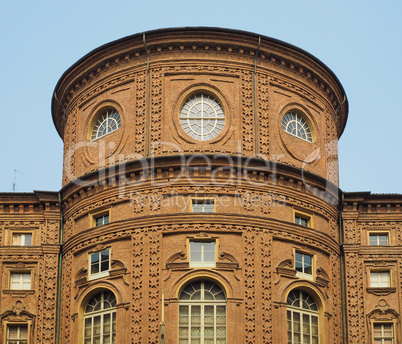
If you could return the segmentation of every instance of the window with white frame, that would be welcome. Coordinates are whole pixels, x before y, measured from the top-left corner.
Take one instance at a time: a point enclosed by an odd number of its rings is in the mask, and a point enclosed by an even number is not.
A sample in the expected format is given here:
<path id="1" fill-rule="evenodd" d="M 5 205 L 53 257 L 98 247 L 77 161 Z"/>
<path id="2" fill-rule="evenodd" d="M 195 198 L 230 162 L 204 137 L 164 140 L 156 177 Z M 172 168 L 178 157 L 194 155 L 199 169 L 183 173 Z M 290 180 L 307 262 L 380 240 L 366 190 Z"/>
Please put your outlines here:
<path id="1" fill-rule="evenodd" d="M 12 245 L 15 246 L 31 246 L 32 244 L 32 233 L 13 233 L 12 236 Z"/>
<path id="2" fill-rule="evenodd" d="M 114 109 L 110 109 L 103 112 L 98 118 L 92 130 L 91 137 L 92 141 L 96 140 L 113 132 L 117 130 L 121 127 L 121 120 L 120 115 L 118 111 Z"/>
<path id="3" fill-rule="evenodd" d="M 216 245 L 215 241 L 202 241 L 190 240 L 190 267 L 215 267 L 216 263 Z"/>
<path id="4" fill-rule="evenodd" d="M 214 204 L 214 199 L 193 199 L 192 202 L 192 212 L 214 212 L 215 209 Z"/>
<path id="5" fill-rule="evenodd" d="M 179 117 L 179 121 L 184 132 L 192 138 L 198 141 L 207 141 L 215 138 L 222 132 L 225 122 L 225 115 L 222 107 L 218 100 L 208 94 L 204 94 L 196 94 L 187 99 L 183 105 Z"/>
<path id="6" fill-rule="evenodd" d="M 391 323 L 374 323 L 373 326 L 373 334 L 374 344 L 394 344 L 394 339 L 393 324 Z"/>
<path id="7" fill-rule="evenodd" d="M 95 226 L 99 226 L 110 223 L 109 222 L 109 213 L 105 213 L 105 214 L 94 216 L 94 224 Z"/>
<path id="8" fill-rule="evenodd" d="M 388 245 L 388 233 L 370 233 L 369 236 L 369 245 L 374 246 Z"/>
<path id="9" fill-rule="evenodd" d="M 86 306 L 84 314 L 84 344 L 116 344 L 116 299 L 114 294 L 109 291 L 102 291 L 91 298 Z"/>
<path id="10" fill-rule="evenodd" d="M 179 297 L 179 344 L 226 344 L 226 298 L 223 290 L 213 282 L 204 280 L 192 282 L 185 286 Z"/>
<path id="11" fill-rule="evenodd" d="M 10 275 L 10 289 L 13 290 L 30 290 L 31 288 L 31 273 L 29 272 L 11 272 Z"/>
<path id="12" fill-rule="evenodd" d="M 282 129 L 286 132 L 305 141 L 309 142 L 313 142 L 313 138 L 311 130 L 309 125 L 303 116 L 296 112 L 292 111 L 287 113 L 283 116 L 282 123 Z"/>
<path id="13" fill-rule="evenodd" d="M 110 250 L 109 248 L 104 250 L 96 252 L 90 254 L 90 268 L 89 279 L 93 279 L 108 276 L 109 274 L 110 266 L 111 262 L 110 257 Z"/>
<path id="14" fill-rule="evenodd" d="M 310 217 L 296 213 L 295 214 L 295 218 L 294 220 L 295 224 L 296 224 L 308 227 L 310 226 Z"/>
<path id="15" fill-rule="evenodd" d="M 375 288 L 386 288 L 391 286 L 390 283 L 390 271 L 371 271 L 370 274 L 370 287 Z"/>
<path id="16" fill-rule="evenodd" d="M 319 344 L 319 320 L 318 307 L 313 297 L 304 291 L 296 289 L 290 292 L 287 299 L 287 332 L 288 344 Z"/>
<path id="17" fill-rule="evenodd" d="M 296 275 L 303 278 L 312 279 L 313 277 L 313 256 L 311 255 L 295 251 L 295 263 Z"/>
<path id="18" fill-rule="evenodd" d="M 7 331 L 6 344 L 27 344 L 28 342 L 28 325 L 24 324 L 13 325 L 9 324 L 11 325 L 7 325 Z"/>

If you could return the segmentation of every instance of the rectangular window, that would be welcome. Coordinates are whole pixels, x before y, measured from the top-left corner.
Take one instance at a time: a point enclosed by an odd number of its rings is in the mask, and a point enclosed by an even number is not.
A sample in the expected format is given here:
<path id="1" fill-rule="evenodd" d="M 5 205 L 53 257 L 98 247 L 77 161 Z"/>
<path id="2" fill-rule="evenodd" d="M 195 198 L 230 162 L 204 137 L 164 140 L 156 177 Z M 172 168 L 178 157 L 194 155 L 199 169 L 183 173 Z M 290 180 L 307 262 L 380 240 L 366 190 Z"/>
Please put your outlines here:
<path id="1" fill-rule="evenodd" d="M 31 273 L 20 273 L 12 272 L 10 275 L 10 289 L 13 290 L 30 290 L 31 288 Z"/>
<path id="2" fill-rule="evenodd" d="M 26 344 L 28 341 L 28 326 L 26 325 L 8 325 L 7 328 L 7 339 L 6 343 L 9 344 Z"/>
<path id="3" fill-rule="evenodd" d="M 32 234 L 30 233 L 13 233 L 12 236 L 12 245 L 15 246 L 31 246 L 32 244 Z"/>
<path id="4" fill-rule="evenodd" d="M 369 237 L 369 245 L 376 246 L 384 245 L 388 245 L 388 234 L 386 233 L 382 234 L 370 234 Z"/>
<path id="5" fill-rule="evenodd" d="M 100 278 L 101 277 L 108 276 L 110 268 L 110 249 L 106 249 L 106 250 L 101 251 L 90 254 L 90 279 Z"/>
<path id="6" fill-rule="evenodd" d="M 214 199 L 193 199 L 192 202 L 192 212 L 214 212 L 215 208 L 214 207 Z"/>
<path id="7" fill-rule="evenodd" d="M 394 344 L 393 324 L 391 323 L 374 323 L 373 328 L 373 330 L 374 344 Z"/>
<path id="8" fill-rule="evenodd" d="M 190 267 L 215 267 L 216 263 L 215 250 L 215 241 L 190 241 Z"/>
<path id="9" fill-rule="evenodd" d="M 103 215 L 94 217 L 95 226 L 99 226 L 110 223 L 109 222 L 109 215 L 108 213 Z"/>
<path id="10" fill-rule="evenodd" d="M 385 288 L 390 287 L 390 271 L 371 271 L 370 274 L 370 287 L 375 288 Z"/>
<path id="11" fill-rule="evenodd" d="M 308 217 L 297 215 L 299 214 L 295 214 L 295 224 L 301 225 L 304 226 L 309 227 L 309 222 L 310 222 Z"/>
<path id="12" fill-rule="evenodd" d="M 298 252 L 296 252 L 295 255 L 295 268 L 297 272 L 297 276 L 309 279 L 313 279 L 313 256 L 306 254 Z"/>

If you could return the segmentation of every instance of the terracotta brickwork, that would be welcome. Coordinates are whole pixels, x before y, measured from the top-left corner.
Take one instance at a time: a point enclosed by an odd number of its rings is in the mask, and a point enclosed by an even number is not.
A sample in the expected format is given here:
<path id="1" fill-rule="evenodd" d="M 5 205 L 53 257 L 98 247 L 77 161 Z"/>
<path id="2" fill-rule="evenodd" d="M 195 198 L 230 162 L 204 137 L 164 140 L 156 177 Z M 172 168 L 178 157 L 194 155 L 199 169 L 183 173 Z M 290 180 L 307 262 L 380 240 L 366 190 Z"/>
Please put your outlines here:
<path id="1" fill-rule="evenodd" d="M 402 269 L 402 214 L 401 210 L 402 202 L 402 195 L 377 195 L 366 192 L 354 193 L 345 193 L 345 197 L 342 217 L 344 225 L 344 246 L 345 258 L 346 314 L 348 337 L 348 343 L 359 343 L 370 340 L 373 336 L 373 327 L 375 323 L 387 323 L 392 324 L 396 343 L 400 342 L 402 338 L 401 331 Z M 373 284 L 373 275 L 380 272 L 389 273 L 388 283 L 380 287 Z M 381 238 L 382 242 L 376 241 Z"/>
<path id="2" fill-rule="evenodd" d="M 53 121 L 64 143 L 63 189 L 59 191 L 61 208 L 57 193 L 9 194 L 0 195 L 2 292 L 0 303 L 3 343 L 13 330 L 20 335 L 27 325 L 29 343 L 86 344 L 95 342 L 121 344 L 191 343 L 210 344 L 282 344 L 303 342 L 325 344 L 374 343 L 374 332 L 391 330 L 395 344 L 401 340 L 401 252 L 402 240 L 401 197 L 342 192 L 339 187 L 337 142 L 347 124 L 348 104 L 344 90 L 335 75 L 321 62 L 303 50 L 273 39 L 239 31 L 220 29 L 192 28 L 153 31 L 124 38 L 94 50 L 68 69 L 57 84 L 52 105 Z M 32 233 L 32 246 L 14 248 L 10 243 L 14 233 Z M 283 123 L 287 114 L 299 120 L 299 131 L 289 132 Z M 185 104 L 193 104 L 196 111 L 185 120 L 181 117 Z M 31 271 L 31 289 L 26 288 L 26 271 Z M 209 120 L 204 118 L 209 105 L 215 109 Z M 17 234 L 14 240 L 30 240 Z M 196 103 L 204 97 L 214 101 Z M 296 300 L 304 299 L 302 308 Z"/>
<path id="3" fill-rule="evenodd" d="M 0 249 L 1 289 L 0 301 L 1 337 L 5 343 L 9 327 L 21 325 L 28 327 L 28 343 L 55 344 L 56 332 L 56 313 L 59 257 L 60 247 L 59 239 L 60 221 L 60 212 L 59 201 L 57 192 L 35 192 L 31 194 L 14 193 L 1 195 L 0 200 L 0 221 L 1 245 Z M 23 274 L 24 280 L 19 279 Z"/>
<path id="4" fill-rule="evenodd" d="M 189 282 L 204 279 L 215 282 L 224 290 L 226 298 L 226 343 L 287 343 L 287 295 L 293 290 L 307 290 L 319 305 L 319 338 L 321 343 L 342 343 L 340 256 L 337 142 L 346 122 L 347 106 L 342 88 L 334 75 L 316 59 L 293 47 L 266 38 L 234 32 L 195 29 L 163 31 L 134 36 L 111 44 L 110 49 L 100 49 L 68 70 L 56 86 L 57 100 L 52 106 L 55 125 L 64 140 L 65 162 L 62 197 L 64 225 L 62 290 L 73 290 L 61 296 L 61 330 L 63 343 L 82 342 L 86 301 L 100 290 L 110 290 L 116 295 L 117 341 L 123 343 L 159 343 L 163 338 L 171 344 L 179 341 L 179 294 Z M 201 141 L 189 136 L 182 126 L 178 115 L 186 99 L 201 92 L 212 95 L 224 109 L 225 123 L 220 133 L 213 139 Z M 97 140 L 90 141 L 89 136 L 100 110 L 117 109 L 121 118 L 121 128 Z M 309 143 L 282 130 L 282 118 L 287 111 L 303 113 L 312 130 L 312 139 Z M 191 241 L 216 243 L 216 261 L 213 268 L 192 267 L 189 248 Z M 88 261 L 93 253 L 110 250 L 112 264 L 108 276 L 92 280 Z M 314 259 L 310 279 L 301 278 L 295 269 L 295 254 L 300 251 Z M 214 213 L 192 213 L 193 199 L 213 199 Z M 100 227 L 94 226 L 93 218 L 106 212 L 110 222 Z M 308 228 L 295 224 L 297 213 L 309 219 Z"/>

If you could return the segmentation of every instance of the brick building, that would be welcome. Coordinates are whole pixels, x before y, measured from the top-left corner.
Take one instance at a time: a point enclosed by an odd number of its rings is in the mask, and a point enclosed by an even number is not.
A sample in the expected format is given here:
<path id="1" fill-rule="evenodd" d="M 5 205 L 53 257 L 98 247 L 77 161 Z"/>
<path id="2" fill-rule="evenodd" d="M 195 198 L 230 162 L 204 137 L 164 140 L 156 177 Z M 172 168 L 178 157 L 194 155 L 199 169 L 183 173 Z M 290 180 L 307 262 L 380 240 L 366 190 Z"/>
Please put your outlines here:
<path id="1" fill-rule="evenodd" d="M 0 195 L 1 270 L 0 329 L 3 343 L 117 344 L 164 343 L 234 344 L 291 343 L 401 343 L 402 241 L 402 195 L 376 195 L 365 192 L 344 192 L 339 189 L 337 142 L 345 127 L 348 113 L 348 103 L 343 87 L 330 69 L 309 53 L 281 41 L 241 31 L 206 28 L 156 30 L 123 38 L 90 52 L 66 71 L 57 84 L 52 102 L 53 122 L 64 143 L 64 163 L 62 189 L 58 192 L 8 193 Z"/>

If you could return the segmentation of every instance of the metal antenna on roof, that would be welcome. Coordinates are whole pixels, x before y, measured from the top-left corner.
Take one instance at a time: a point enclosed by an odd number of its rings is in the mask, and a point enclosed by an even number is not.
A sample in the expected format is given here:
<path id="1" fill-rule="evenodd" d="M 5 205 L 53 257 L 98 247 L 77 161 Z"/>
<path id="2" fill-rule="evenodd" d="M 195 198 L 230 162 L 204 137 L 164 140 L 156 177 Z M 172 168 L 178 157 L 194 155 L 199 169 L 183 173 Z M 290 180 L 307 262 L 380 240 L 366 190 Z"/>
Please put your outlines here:
<path id="1" fill-rule="evenodd" d="M 16 173 L 18 172 L 24 174 L 24 173 L 15 169 L 14 172 L 14 179 L 13 188 L 13 192 L 15 192 L 16 186 Z"/>

